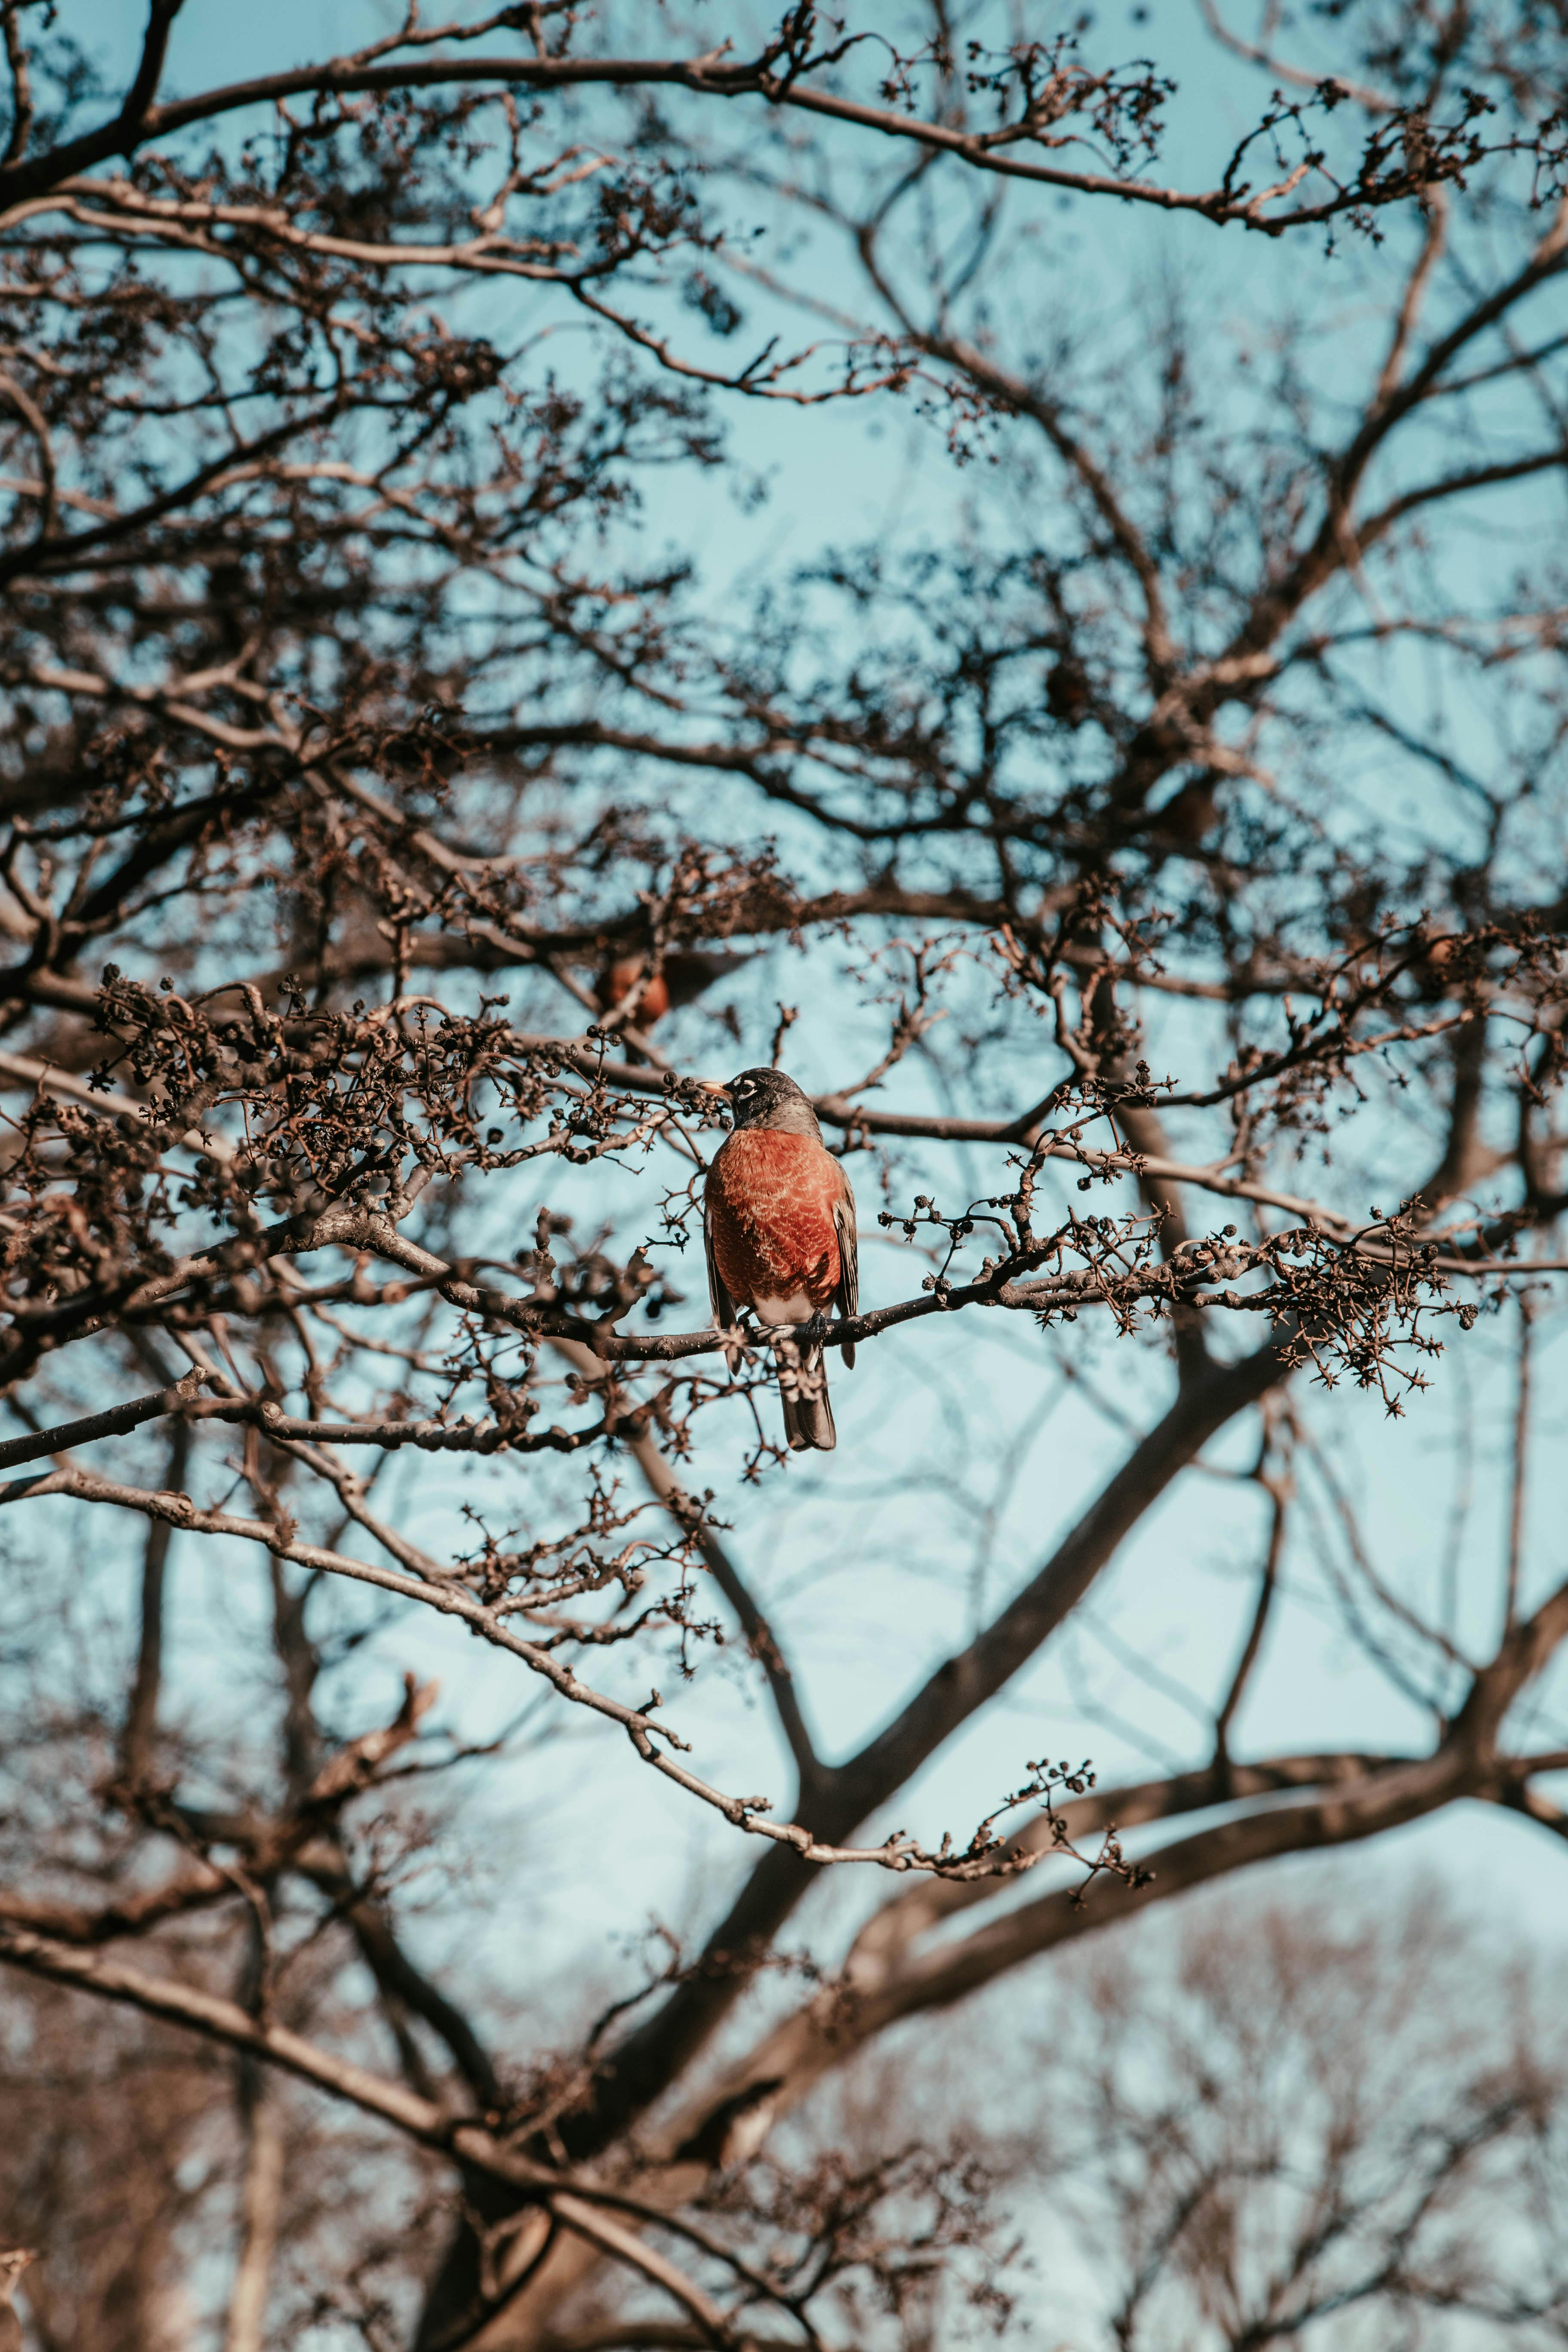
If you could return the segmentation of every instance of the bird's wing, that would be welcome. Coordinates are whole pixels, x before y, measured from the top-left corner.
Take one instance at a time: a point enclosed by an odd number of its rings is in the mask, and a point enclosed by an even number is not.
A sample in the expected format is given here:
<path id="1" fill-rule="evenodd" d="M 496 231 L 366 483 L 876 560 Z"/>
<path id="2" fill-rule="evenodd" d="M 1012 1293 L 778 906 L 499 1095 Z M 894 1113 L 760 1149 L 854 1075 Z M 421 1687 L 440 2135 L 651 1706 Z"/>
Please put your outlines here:
<path id="1" fill-rule="evenodd" d="M 737 1320 L 737 1311 L 719 1272 L 714 1251 L 712 1231 L 712 1202 L 704 1195 L 703 1233 L 707 1275 L 714 1325 L 721 1328 L 732 1328 Z M 731 1370 L 734 1370 L 735 1359 L 729 1357 Z"/>
<path id="2" fill-rule="evenodd" d="M 853 1192 L 846 1176 L 841 1197 L 834 1213 L 840 1255 L 840 1279 L 835 1294 L 835 1300 L 842 1318 L 853 1318 L 858 1311 L 857 1215 Z M 854 1368 L 856 1348 L 851 1340 L 842 1345 L 841 1355 L 847 1368 Z"/>

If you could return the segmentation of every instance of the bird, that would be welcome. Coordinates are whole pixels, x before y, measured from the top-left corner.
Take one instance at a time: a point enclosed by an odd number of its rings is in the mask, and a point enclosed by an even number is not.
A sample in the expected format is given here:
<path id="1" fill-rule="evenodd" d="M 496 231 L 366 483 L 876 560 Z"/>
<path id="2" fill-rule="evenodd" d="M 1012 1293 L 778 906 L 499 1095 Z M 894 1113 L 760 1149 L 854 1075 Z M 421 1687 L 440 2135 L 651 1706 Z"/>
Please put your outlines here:
<path id="1" fill-rule="evenodd" d="M 24 2341 L 20 2318 L 13 2306 L 12 2296 L 22 2273 L 37 2257 L 35 2250 L 14 2249 L 0 2253 L 0 2352 L 21 2352 Z"/>
<path id="2" fill-rule="evenodd" d="M 845 1318 L 858 1311 L 856 1202 L 842 1164 L 826 1150 L 811 1102 L 793 1078 L 772 1067 L 745 1070 L 721 1090 L 731 1105 L 732 1129 L 707 1172 L 704 1192 L 704 1237 L 714 1322 L 722 1329 L 734 1324 L 738 1308 L 749 1308 L 763 1326 L 815 1323 L 831 1302 Z M 775 1340 L 785 1433 L 791 1451 L 833 1451 L 837 1439 L 819 1340 Z M 853 1342 L 840 1348 L 846 1367 L 855 1364 Z"/>
<path id="3" fill-rule="evenodd" d="M 648 957 L 636 950 L 614 957 L 596 974 L 593 992 L 602 1012 L 613 1012 L 642 983 L 631 1021 L 646 1034 L 670 1011 L 693 1002 L 714 983 L 752 959 L 743 955 L 695 950 L 671 950 L 665 954 L 658 970 L 648 972 Z"/>

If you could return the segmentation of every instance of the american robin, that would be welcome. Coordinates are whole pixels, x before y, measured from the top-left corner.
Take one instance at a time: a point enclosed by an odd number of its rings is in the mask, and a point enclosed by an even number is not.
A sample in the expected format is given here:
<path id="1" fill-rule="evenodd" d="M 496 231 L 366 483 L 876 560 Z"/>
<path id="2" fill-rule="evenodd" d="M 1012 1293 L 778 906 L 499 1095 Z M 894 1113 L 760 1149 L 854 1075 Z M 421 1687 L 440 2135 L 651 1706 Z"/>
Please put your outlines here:
<path id="1" fill-rule="evenodd" d="M 747 956 L 699 950 L 672 950 L 664 956 L 659 969 L 644 980 L 649 959 L 640 951 L 615 957 L 595 976 L 594 992 L 600 1008 L 608 1013 L 625 1002 L 639 982 L 643 982 L 632 1019 L 635 1026 L 647 1032 L 672 1009 L 691 1003 L 717 981 L 751 960 Z"/>
<path id="2" fill-rule="evenodd" d="M 841 1163 L 826 1150 L 811 1103 L 793 1079 L 771 1067 L 744 1071 L 724 1089 L 732 1107 L 733 1127 L 709 1171 L 705 1189 L 704 1231 L 712 1311 L 720 1327 L 734 1324 L 737 1308 L 749 1307 L 763 1325 L 807 1324 L 833 1303 L 845 1318 L 858 1312 L 857 1226 L 853 1193 Z M 833 1450 L 837 1439 L 819 1342 L 775 1342 L 785 1432 L 791 1450 Z M 855 1363 L 852 1342 L 841 1348 L 847 1368 Z"/>

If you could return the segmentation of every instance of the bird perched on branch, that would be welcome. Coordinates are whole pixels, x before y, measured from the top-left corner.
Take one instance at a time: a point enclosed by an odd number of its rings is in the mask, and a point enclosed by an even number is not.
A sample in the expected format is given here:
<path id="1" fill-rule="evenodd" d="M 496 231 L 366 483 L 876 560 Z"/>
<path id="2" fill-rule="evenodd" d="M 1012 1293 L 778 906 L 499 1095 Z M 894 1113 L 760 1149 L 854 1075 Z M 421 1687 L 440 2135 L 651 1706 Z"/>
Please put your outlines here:
<path id="1" fill-rule="evenodd" d="M 21 2352 L 24 2341 L 20 2318 L 13 2307 L 12 2296 L 22 2273 L 37 2256 L 32 2249 L 16 2249 L 0 2253 L 0 2352 Z"/>
<path id="2" fill-rule="evenodd" d="M 690 949 L 667 951 L 657 971 L 649 971 L 650 958 L 638 951 L 615 957 L 598 972 L 594 984 L 595 998 L 604 1012 L 613 1012 L 640 988 L 631 1017 L 634 1026 L 647 1032 L 670 1011 L 693 1002 L 714 983 L 752 959 L 739 954 Z"/>
<path id="3" fill-rule="evenodd" d="M 816 1322 L 831 1302 L 846 1318 L 858 1312 L 857 1226 L 853 1194 L 842 1165 L 826 1148 L 811 1103 L 793 1079 L 771 1067 L 743 1071 L 722 1090 L 731 1103 L 734 1126 L 709 1171 L 705 1189 L 704 1232 L 714 1321 L 721 1328 L 733 1325 L 738 1308 L 749 1308 L 764 1327 Z M 791 1450 L 833 1450 L 837 1441 L 820 1343 L 808 1337 L 774 1340 L 785 1431 Z M 854 1366 L 854 1344 L 843 1344 L 846 1367 Z"/>

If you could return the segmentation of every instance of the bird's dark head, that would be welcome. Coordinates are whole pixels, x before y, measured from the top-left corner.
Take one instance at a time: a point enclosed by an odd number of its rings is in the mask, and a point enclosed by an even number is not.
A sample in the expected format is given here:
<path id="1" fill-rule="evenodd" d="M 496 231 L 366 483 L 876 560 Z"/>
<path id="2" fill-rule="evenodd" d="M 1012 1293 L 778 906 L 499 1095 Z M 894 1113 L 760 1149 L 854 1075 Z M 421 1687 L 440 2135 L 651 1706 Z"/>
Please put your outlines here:
<path id="1" fill-rule="evenodd" d="M 779 1070 L 765 1067 L 745 1070 L 731 1081 L 725 1090 L 731 1105 L 734 1129 L 763 1129 L 812 1136 L 820 1139 L 821 1129 L 809 1100 L 794 1080 Z"/>

